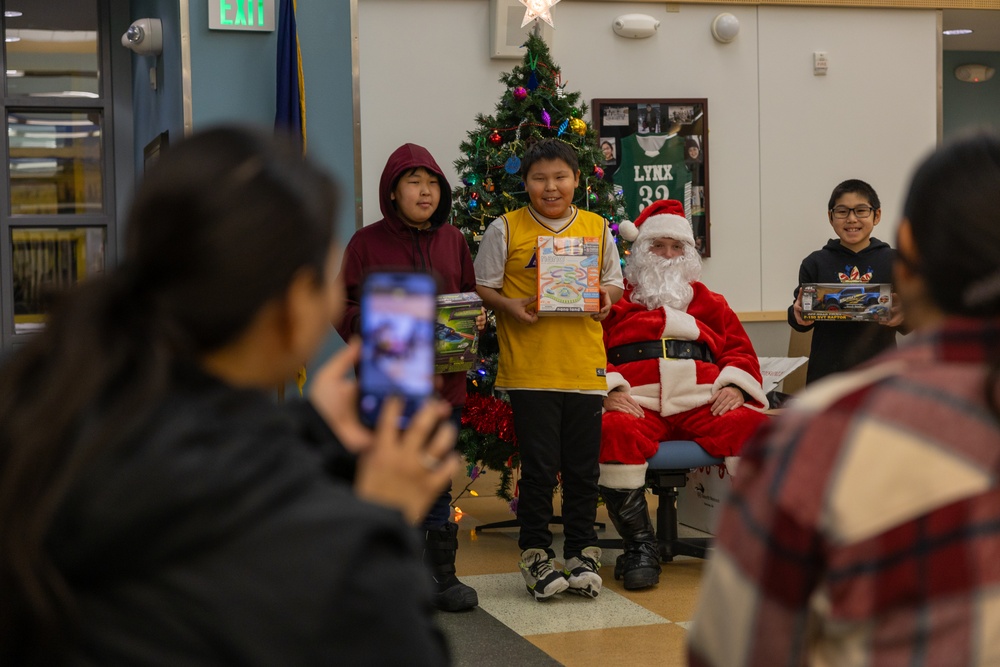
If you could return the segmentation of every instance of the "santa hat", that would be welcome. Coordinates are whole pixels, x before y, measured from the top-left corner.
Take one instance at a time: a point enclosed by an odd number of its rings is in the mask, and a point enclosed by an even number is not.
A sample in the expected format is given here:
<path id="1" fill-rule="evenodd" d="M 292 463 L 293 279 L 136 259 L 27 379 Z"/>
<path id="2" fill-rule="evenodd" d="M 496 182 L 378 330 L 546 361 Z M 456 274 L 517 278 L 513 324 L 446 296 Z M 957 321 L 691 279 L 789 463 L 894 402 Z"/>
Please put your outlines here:
<path id="1" fill-rule="evenodd" d="M 659 200 L 652 203 L 643 210 L 634 222 L 626 221 L 619 224 L 619 234 L 628 241 L 633 243 L 640 239 L 647 239 L 667 237 L 695 246 L 691 225 L 684 216 L 684 208 L 680 201 L 674 200 Z"/>

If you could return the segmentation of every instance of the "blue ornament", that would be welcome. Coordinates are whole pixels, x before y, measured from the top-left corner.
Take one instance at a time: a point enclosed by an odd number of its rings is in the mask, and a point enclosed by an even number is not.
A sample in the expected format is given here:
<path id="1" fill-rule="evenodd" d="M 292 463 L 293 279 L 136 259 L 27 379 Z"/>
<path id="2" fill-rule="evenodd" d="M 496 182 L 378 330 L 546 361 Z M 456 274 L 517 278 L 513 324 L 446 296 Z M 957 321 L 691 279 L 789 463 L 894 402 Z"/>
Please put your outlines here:
<path id="1" fill-rule="evenodd" d="M 507 173 L 512 175 L 518 173 L 520 169 L 521 165 L 521 160 L 516 156 L 511 156 L 506 162 L 504 168 Z"/>
<path id="2" fill-rule="evenodd" d="M 470 211 L 474 210 L 478 207 L 479 203 L 476 199 L 471 199 L 468 203 L 468 207 Z"/>
<path id="3" fill-rule="evenodd" d="M 536 73 L 533 69 L 530 75 L 526 84 L 526 89 L 533 91 L 537 89 L 539 84 L 537 78 Z"/>
<path id="4" fill-rule="evenodd" d="M 566 130 L 569 124 L 569 120 L 567 119 L 560 124 L 557 134 L 557 137 L 561 136 Z"/>

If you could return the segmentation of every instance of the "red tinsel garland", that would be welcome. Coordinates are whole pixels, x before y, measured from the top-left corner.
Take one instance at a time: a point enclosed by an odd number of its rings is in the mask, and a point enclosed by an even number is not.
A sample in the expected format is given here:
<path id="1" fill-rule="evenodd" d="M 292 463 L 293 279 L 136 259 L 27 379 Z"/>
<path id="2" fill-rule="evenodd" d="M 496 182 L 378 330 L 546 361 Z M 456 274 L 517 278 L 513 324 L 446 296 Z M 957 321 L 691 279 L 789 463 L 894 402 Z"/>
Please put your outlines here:
<path id="1" fill-rule="evenodd" d="M 480 434 L 495 434 L 502 440 L 512 444 L 516 449 L 517 443 L 513 422 L 512 409 L 507 402 L 492 396 L 469 394 L 467 399 L 462 418 L 462 426 L 470 426 Z"/>

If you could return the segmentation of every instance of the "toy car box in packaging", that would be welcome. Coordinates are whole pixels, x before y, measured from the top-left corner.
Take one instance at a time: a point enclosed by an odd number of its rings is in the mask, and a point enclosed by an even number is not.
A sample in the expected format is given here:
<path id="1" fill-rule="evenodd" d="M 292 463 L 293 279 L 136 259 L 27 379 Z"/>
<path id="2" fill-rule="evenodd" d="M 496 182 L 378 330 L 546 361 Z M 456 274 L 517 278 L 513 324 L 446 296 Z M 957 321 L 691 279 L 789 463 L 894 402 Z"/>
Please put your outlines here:
<path id="1" fill-rule="evenodd" d="M 888 321 L 892 304 L 891 298 L 892 286 L 887 283 L 854 284 L 850 283 L 817 283 L 802 285 L 802 316 L 804 320 L 821 321 Z"/>
<path id="2" fill-rule="evenodd" d="M 467 371 L 474 367 L 478 357 L 478 346 L 479 338 L 475 320 L 481 313 L 482 301 L 476 293 L 471 292 L 438 295 L 437 303 L 435 373 L 445 373 Z"/>
<path id="3" fill-rule="evenodd" d="M 537 247 L 537 312 L 541 315 L 567 315 L 600 312 L 600 239 L 596 237 L 561 237 L 539 236 Z"/>

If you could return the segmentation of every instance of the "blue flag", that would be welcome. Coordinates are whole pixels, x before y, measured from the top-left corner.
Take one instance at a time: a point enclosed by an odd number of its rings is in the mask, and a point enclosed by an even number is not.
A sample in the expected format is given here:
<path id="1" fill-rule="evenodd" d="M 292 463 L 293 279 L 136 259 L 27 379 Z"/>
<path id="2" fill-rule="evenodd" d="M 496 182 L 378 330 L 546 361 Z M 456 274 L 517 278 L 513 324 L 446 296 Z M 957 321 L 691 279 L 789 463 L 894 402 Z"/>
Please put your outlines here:
<path id="1" fill-rule="evenodd" d="M 281 0 L 279 12 L 277 50 L 277 72 L 275 128 L 279 131 L 288 132 L 300 138 L 303 153 L 306 149 L 306 105 L 301 53 L 297 33 L 295 0 Z"/>

